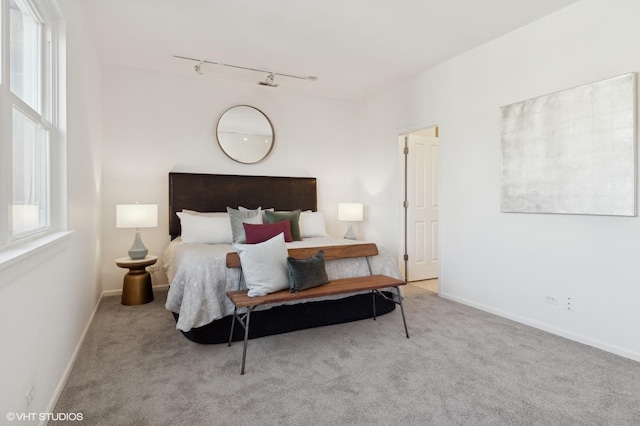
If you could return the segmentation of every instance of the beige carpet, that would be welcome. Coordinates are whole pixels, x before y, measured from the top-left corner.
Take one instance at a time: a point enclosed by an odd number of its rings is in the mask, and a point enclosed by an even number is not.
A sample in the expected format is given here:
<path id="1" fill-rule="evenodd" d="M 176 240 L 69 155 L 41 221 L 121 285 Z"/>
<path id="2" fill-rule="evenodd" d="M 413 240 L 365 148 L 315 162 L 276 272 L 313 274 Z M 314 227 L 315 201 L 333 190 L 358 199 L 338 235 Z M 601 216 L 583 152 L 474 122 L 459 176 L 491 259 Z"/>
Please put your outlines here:
<path id="1" fill-rule="evenodd" d="M 405 338 L 399 309 L 379 318 L 250 340 L 245 376 L 239 376 L 242 345 L 198 345 L 187 340 L 176 329 L 171 315 L 163 308 L 166 293 L 157 292 L 155 302 L 137 307 L 120 306 L 117 296 L 103 299 L 55 412 L 82 412 L 87 425 L 528 425 L 638 425 L 640 418 L 640 363 L 557 337 L 441 298 L 431 292 L 407 285 L 405 305 L 411 338 Z"/>

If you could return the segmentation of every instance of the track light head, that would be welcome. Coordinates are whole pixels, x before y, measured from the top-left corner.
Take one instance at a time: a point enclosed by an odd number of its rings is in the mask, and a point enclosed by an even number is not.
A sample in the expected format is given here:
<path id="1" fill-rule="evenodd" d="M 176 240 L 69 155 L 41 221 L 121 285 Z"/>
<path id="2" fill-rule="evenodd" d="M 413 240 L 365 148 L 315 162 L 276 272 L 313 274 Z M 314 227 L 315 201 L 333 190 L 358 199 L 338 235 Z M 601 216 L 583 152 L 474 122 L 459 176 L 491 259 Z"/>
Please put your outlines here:
<path id="1" fill-rule="evenodd" d="M 203 65 L 203 61 L 200 61 L 199 63 L 194 66 L 194 70 L 200 75 L 204 74 L 203 73 L 202 67 Z"/>
<path id="2" fill-rule="evenodd" d="M 269 73 L 265 79 L 265 81 L 260 81 L 256 84 L 270 87 L 276 87 L 279 85 L 274 83 L 275 75 L 272 71 L 271 73 Z"/>

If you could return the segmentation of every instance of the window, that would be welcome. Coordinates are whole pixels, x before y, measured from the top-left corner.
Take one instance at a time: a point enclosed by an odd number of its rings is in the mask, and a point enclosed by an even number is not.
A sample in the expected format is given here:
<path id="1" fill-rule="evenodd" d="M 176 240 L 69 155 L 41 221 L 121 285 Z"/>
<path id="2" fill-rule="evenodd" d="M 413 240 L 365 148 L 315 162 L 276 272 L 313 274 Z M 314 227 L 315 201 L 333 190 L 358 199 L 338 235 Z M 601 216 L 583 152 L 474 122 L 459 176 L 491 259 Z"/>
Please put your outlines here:
<path id="1" fill-rule="evenodd" d="M 61 227 L 55 214 L 61 207 L 63 201 L 51 195 L 61 193 L 53 186 L 59 182 L 62 170 L 54 161 L 61 150 L 57 136 L 59 124 L 56 120 L 59 101 L 55 91 L 58 61 L 54 53 L 58 51 L 56 38 L 58 17 L 50 1 L 18 0 L 0 0 L 2 21 L 2 70 L 0 106 L 0 205 L 2 212 L 0 224 L 0 248 L 32 239 Z"/>
<path id="2" fill-rule="evenodd" d="M 48 227 L 50 223 L 49 218 L 49 166 L 48 129 L 21 112 L 14 107 L 12 133 L 13 138 L 12 151 L 12 169 L 13 173 L 12 192 L 12 233 L 14 237 L 26 233 Z"/>
<path id="3" fill-rule="evenodd" d="M 41 65 L 42 41 L 42 30 L 43 24 L 35 15 L 25 0 L 10 0 L 10 86 L 13 93 L 39 113 L 40 107 L 42 81 Z"/>

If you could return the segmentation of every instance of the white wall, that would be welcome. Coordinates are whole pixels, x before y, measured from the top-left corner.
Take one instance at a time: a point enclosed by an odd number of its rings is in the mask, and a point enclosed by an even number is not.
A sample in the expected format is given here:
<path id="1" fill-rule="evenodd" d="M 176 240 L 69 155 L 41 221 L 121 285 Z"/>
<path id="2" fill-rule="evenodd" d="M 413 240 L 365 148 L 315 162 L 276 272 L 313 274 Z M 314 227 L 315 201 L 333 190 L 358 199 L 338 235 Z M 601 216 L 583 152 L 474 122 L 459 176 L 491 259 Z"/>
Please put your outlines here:
<path id="1" fill-rule="evenodd" d="M 101 294 L 99 279 L 100 169 L 100 73 L 90 34 L 83 24 L 83 2 L 75 0 L 59 0 L 67 25 L 67 94 L 68 98 L 67 143 L 68 182 L 67 187 L 68 207 L 68 228 L 74 232 L 62 242 L 22 262 L 15 268 L 3 269 L 0 273 L 0 338 L 2 345 L 0 352 L 0 423 L 4 422 L 6 412 L 25 412 L 25 396 L 31 385 L 35 385 L 35 399 L 29 408 L 29 412 L 46 412 L 55 401 L 56 390 L 62 383 L 72 358 Z"/>
<path id="2" fill-rule="evenodd" d="M 637 0 L 584 0 L 551 16 L 520 29 L 438 66 L 399 86 L 365 102 L 359 112 L 359 128 L 362 199 L 377 212 L 367 224 L 367 236 L 378 238 L 387 246 L 396 246 L 400 231 L 399 202 L 387 207 L 389 201 L 399 200 L 398 134 L 436 124 L 440 127 L 441 217 L 441 295 L 492 312 L 635 359 L 640 361 L 640 312 L 638 308 L 640 267 L 640 218 L 595 216 L 499 213 L 499 106 L 633 71 L 640 71 L 640 56 L 638 52 L 640 4 Z M 542 301 L 544 294 L 575 297 L 575 313 Z"/>
<path id="3" fill-rule="evenodd" d="M 284 88 L 285 82 L 277 89 L 218 79 L 205 75 L 182 76 L 107 65 L 104 69 L 103 199 L 102 241 L 103 253 L 103 282 L 105 290 L 121 290 L 125 271 L 116 267 L 114 259 L 125 256 L 133 241 L 134 229 L 115 229 L 115 205 L 119 203 L 155 203 L 159 205 L 159 228 L 141 230 L 142 238 L 150 253 L 160 255 L 169 241 L 168 230 L 168 175 L 169 171 L 233 174 L 317 177 L 318 181 L 318 209 L 327 215 L 329 233 L 343 235 L 345 227 L 337 222 L 337 202 L 353 200 L 358 191 L 357 172 L 354 163 L 356 156 L 354 105 L 343 101 L 325 100 L 289 95 Z M 239 104 L 251 105 L 263 111 L 272 122 L 275 132 L 275 146 L 268 158 L 257 164 L 247 165 L 234 162 L 221 151 L 214 136 L 218 117 L 228 108 Z M 153 272 L 154 285 L 166 284 L 166 279 L 161 272 Z"/>
<path id="4" fill-rule="evenodd" d="M 499 213 L 499 106 L 639 69 L 640 61 L 635 41 L 640 39 L 640 3 L 633 0 L 587 0 L 454 59 L 368 101 L 357 107 L 345 102 L 297 97 L 267 88 L 114 67 L 100 68 L 89 29 L 84 27 L 82 1 L 58 0 L 67 21 L 68 105 L 68 224 L 73 233 L 52 251 L 30 259 L 18 277 L 1 270 L 0 303 L 0 413 L 23 412 L 26 391 L 35 384 L 36 398 L 29 410 L 42 413 L 51 405 L 102 290 L 100 280 L 103 276 L 106 290 L 120 289 L 124 272 L 113 264 L 131 245 L 132 232 L 114 229 L 115 203 L 140 201 L 160 204 L 160 228 L 142 232 L 150 251 L 160 254 L 167 241 L 167 174 L 170 170 L 217 173 L 316 176 L 319 183 L 319 209 L 327 213 L 330 233 L 341 235 L 345 228 L 336 221 L 337 202 L 359 199 L 365 203 L 367 216 L 363 236 L 395 250 L 400 234 L 398 133 L 439 124 L 441 147 L 441 295 L 636 359 L 640 360 L 639 322 L 640 277 L 640 218 L 507 214 Z M 255 166 L 233 163 L 218 150 L 214 134 L 216 119 L 226 108 L 236 104 L 249 104 L 264 110 L 276 129 L 276 146 L 269 159 Z M 576 297 L 576 312 L 569 312 L 541 301 L 544 294 Z"/>

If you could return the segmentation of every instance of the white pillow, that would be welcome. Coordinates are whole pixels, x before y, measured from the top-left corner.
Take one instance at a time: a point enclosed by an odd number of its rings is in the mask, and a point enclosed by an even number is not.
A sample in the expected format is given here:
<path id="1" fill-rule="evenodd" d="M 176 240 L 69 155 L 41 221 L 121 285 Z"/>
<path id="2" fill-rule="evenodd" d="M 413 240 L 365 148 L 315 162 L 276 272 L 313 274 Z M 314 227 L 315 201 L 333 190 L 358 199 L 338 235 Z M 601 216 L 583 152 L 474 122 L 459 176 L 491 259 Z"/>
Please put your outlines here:
<path id="1" fill-rule="evenodd" d="M 299 221 L 300 233 L 302 238 L 316 237 L 327 236 L 325 225 L 325 221 L 323 213 L 319 212 L 304 211 L 300 213 Z"/>
<path id="2" fill-rule="evenodd" d="M 182 213 L 199 216 L 218 217 L 224 217 L 228 219 L 229 215 L 227 212 L 200 212 L 186 209 L 182 209 Z"/>
<path id="3" fill-rule="evenodd" d="M 182 232 L 181 233 L 182 241 L 185 243 L 224 244 L 232 244 L 232 233 L 229 218 L 224 216 L 215 216 L 195 215 L 182 212 L 176 212 L 180 219 Z"/>
<path id="4" fill-rule="evenodd" d="M 267 295 L 266 294 L 289 288 L 289 283 L 287 265 L 288 252 L 286 246 L 283 232 L 276 236 L 262 243 L 254 244 L 234 244 L 233 247 L 238 253 L 241 261 L 242 269 L 246 284 L 249 290 L 247 295 L 251 297 Z"/>

